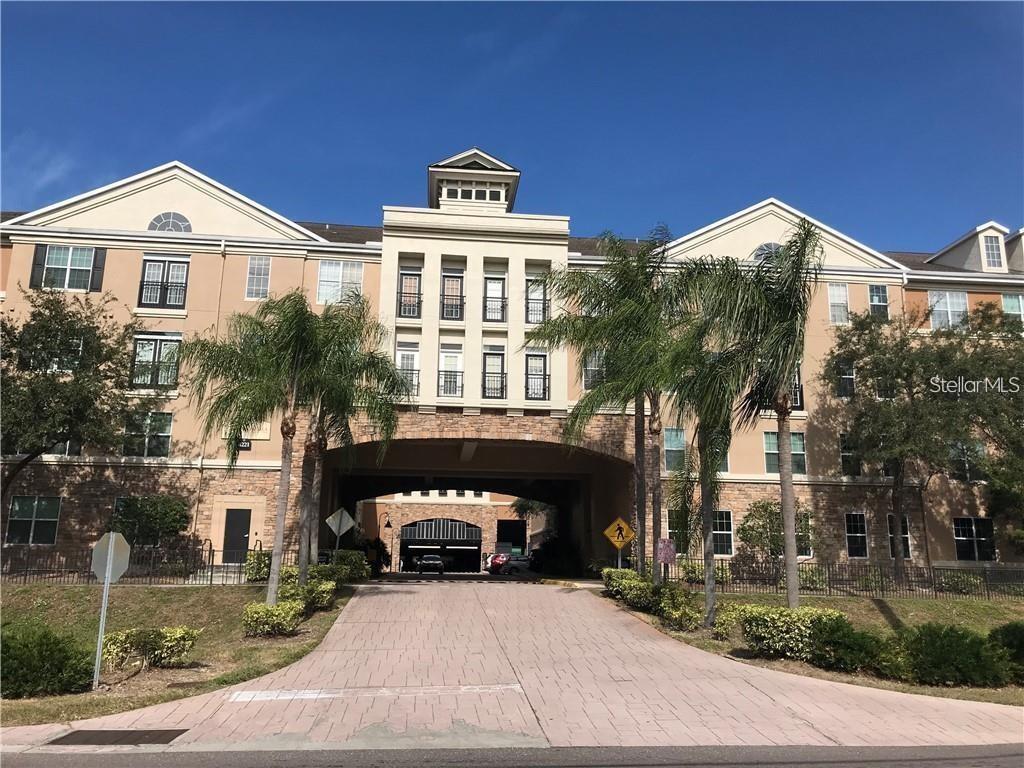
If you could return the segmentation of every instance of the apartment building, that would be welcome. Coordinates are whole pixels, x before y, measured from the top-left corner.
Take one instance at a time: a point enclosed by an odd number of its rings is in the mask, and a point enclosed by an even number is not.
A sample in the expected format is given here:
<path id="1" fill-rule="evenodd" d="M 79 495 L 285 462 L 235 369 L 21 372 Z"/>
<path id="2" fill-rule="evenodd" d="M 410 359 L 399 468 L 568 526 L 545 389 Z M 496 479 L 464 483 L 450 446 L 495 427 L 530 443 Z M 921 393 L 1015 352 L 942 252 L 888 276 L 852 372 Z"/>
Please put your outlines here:
<path id="1" fill-rule="evenodd" d="M 527 330 L 556 311 L 540 280 L 552 268 L 596 268 L 601 262 L 597 239 L 571 235 L 569 216 L 517 213 L 520 170 L 475 147 L 429 166 L 425 208 L 383 206 L 381 226 L 292 221 L 176 161 L 33 212 L 4 215 L 0 233 L 0 289 L 5 313 L 24 311 L 23 289 L 114 294 L 121 316 L 140 318 L 146 330 L 135 339 L 138 390 L 159 395 L 162 406 L 127 423 L 121 456 L 99 456 L 87 446 L 63 446 L 59 455 L 44 456 L 22 474 L 2 520 L 5 547 L 67 548 L 89 544 L 99 535 L 121 497 L 171 492 L 188 498 L 193 509 L 192 530 L 219 550 L 234 551 L 272 539 L 274 496 L 280 469 L 280 440 L 276 422 L 250 433 L 236 469 L 229 471 L 223 438 L 203 436 L 194 405 L 178 386 L 177 344 L 193 334 L 218 334 L 232 313 L 250 311 L 266 298 L 300 286 L 318 307 L 358 289 L 367 297 L 390 332 L 391 351 L 415 392 L 401 414 L 398 433 L 381 462 L 372 428 L 357 422 L 354 458 L 328 454 L 321 518 L 342 507 L 357 515 L 368 535 L 384 534 L 384 519 L 409 541 L 426 531 L 443 544 L 467 538 L 498 546 L 511 499 L 521 495 L 558 506 L 558 534 L 572 540 L 584 561 L 614 556 L 600 531 L 631 508 L 632 426 L 629 414 L 600 414 L 572 450 L 560 438 L 565 415 L 600 371 L 596 360 L 580 368 L 568 350 L 535 348 L 525 343 Z M 855 311 L 895 316 L 911 308 L 932 307 L 935 327 L 956 322 L 968 308 L 992 301 L 1009 313 L 1024 314 L 1024 250 L 1021 233 L 987 221 L 937 253 L 883 252 L 816 221 L 822 233 L 825 261 L 809 325 L 793 423 L 797 496 L 813 510 L 816 549 L 802 554 L 822 560 L 884 562 L 890 558 L 891 536 L 902 535 L 911 562 L 1012 559 L 985 514 L 985 487 L 969 479 L 942 478 L 912 492 L 900 533 L 888 515 L 888 482 L 880 468 L 860 467 L 838 433 L 821 419 L 821 362 L 838 327 Z M 734 531 L 751 501 L 778 496 L 775 420 L 766 417 L 755 428 L 738 433 L 722 470 L 722 508 L 716 516 L 716 550 L 722 558 L 734 554 Z M 685 235 L 669 245 L 673 259 L 710 255 L 756 259 L 785 239 L 804 213 L 771 198 Z M 666 478 L 689 444 L 693 432 L 683 423 L 665 429 L 662 473 Z"/>

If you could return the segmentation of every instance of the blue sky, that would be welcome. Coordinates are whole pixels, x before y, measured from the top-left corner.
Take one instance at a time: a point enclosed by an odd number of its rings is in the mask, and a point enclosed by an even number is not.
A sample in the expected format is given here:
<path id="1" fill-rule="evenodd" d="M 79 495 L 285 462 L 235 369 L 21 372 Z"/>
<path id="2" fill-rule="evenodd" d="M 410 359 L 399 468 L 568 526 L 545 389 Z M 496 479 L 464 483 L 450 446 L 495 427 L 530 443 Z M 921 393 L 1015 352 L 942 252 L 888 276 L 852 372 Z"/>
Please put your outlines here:
<path id="1" fill-rule="evenodd" d="M 523 170 L 517 211 L 570 214 L 575 235 L 609 229 L 634 237 L 662 220 L 679 235 L 772 195 L 879 249 L 933 250 L 989 218 L 1015 228 L 1024 224 L 1024 4 L 688 4 L 368 5 L 3 3 L 2 8 L 2 206 L 10 211 L 38 207 L 176 158 L 291 218 L 378 225 L 381 204 L 424 205 L 425 165 L 476 144 Z"/>

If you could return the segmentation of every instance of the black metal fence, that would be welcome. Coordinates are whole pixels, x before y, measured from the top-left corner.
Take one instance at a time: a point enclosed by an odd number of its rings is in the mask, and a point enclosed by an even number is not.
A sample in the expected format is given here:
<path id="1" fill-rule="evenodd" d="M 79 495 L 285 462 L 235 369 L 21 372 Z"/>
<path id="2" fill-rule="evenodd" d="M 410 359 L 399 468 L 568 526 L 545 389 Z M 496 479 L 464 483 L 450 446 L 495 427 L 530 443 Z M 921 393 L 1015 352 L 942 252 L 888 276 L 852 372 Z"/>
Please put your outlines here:
<path id="1" fill-rule="evenodd" d="M 830 596 L 949 598 L 1001 599 L 1024 599 L 1024 566 L 1003 565 L 981 566 L 905 566 L 898 575 L 891 564 L 882 566 L 854 563 L 822 563 L 802 562 L 798 566 L 800 594 Z M 784 594 L 786 590 L 785 568 L 780 561 L 751 562 L 717 560 L 715 570 L 716 589 L 722 592 L 754 594 Z M 698 588 L 704 585 L 704 564 L 701 558 L 680 556 L 675 563 L 668 566 L 668 579 Z"/>
<path id="2" fill-rule="evenodd" d="M 249 550 L 231 551 L 215 550 L 209 544 L 202 546 L 180 548 L 134 547 L 131 553 L 128 569 L 117 583 L 140 585 L 237 585 L 266 583 L 265 568 L 245 568 Z M 74 585 L 101 583 L 91 571 L 92 549 L 86 548 L 73 550 L 49 551 L 20 548 L 5 548 L 0 555 L 0 576 L 5 584 L 46 583 Z M 297 551 L 286 551 L 283 555 L 283 565 L 297 564 Z M 269 559 L 269 551 L 263 551 L 263 556 Z"/>

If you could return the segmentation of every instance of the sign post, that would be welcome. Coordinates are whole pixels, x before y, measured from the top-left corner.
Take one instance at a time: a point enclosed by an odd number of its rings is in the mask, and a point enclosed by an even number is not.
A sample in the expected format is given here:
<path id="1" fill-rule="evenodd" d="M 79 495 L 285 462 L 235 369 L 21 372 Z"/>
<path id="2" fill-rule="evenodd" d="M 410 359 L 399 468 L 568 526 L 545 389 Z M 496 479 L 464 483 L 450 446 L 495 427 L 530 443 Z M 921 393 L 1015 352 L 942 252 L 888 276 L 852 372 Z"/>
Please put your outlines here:
<path id="1" fill-rule="evenodd" d="M 676 556 L 675 544 L 673 540 L 668 538 L 658 539 L 656 551 L 656 561 L 662 565 L 666 581 L 668 577 L 669 565 L 675 562 Z"/>
<path id="2" fill-rule="evenodd" d="M 635 537 L 635 533 L 626 521 L 620 516 L 605 529 L 604 534 L 617 550 L 617 567 L 621 568 L 622 562 L 621 552 L 623 548 L 631 542 Z"/>
<path id="3" fill-rule="evenodd" d="M 116 532 L 107 532 L 93 548 L 91 568 L 96 577 L 103 579 L 103 590 L 92 689 L 98 689 L 102 660 L 103 642 L 110 587 L 111 583 L 116 582 L 128 568 L 131 550 L 130 546 L 121 534 Z"/>
<path id="4" fill-rule="evenodd" d="M 344 508 L 340 508 L 325 520 L 326 523 L 336 535 L 335 550 L 339 549 L 340 543 L 340 537 L 351 528 L 355 525 L 355 521 Z"/>

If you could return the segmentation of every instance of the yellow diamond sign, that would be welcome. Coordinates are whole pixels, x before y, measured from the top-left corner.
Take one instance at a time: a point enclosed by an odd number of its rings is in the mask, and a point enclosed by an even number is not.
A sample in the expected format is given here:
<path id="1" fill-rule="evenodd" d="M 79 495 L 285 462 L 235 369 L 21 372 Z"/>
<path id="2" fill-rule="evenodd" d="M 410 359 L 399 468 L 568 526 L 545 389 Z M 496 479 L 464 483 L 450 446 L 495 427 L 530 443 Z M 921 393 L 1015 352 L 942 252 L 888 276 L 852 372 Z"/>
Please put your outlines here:
<path id="1" fill-rule="evenodd" d="M 623 518 L 619 517 L 607 528 L 605 529 L 604 534 L 614 546 L 620 550 L 635 538 L 635 532 Z"/>

